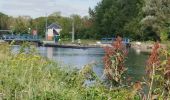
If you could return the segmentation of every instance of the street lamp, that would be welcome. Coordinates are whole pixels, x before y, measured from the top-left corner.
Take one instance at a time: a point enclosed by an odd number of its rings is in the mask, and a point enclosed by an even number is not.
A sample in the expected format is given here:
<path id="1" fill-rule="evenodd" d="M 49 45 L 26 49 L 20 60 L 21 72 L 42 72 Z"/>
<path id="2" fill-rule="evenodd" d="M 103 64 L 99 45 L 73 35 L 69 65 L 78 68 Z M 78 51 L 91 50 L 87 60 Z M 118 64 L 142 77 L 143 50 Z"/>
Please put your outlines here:
<path id="1" fill-rule="evenodd" d="M 71 31 L 72 35 L 72 43 L 74 43 L 75 38 L 75 34 L 74 21 L 74 16 L 72 19 L 72 33 Z"/>

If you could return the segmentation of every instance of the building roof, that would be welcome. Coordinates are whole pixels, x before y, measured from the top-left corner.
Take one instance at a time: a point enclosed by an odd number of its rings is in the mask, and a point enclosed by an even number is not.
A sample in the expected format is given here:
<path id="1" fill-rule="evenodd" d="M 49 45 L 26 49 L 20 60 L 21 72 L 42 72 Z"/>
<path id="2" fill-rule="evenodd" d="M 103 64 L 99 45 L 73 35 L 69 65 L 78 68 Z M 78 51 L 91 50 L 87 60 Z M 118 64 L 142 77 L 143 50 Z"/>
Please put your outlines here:
<path id="1" fill-rule="evenodd" d="M 53 30 L 53 34 L 55 35 L 59 35 L 59 34 L 54 28 Z"/>
<path id="2" fill-rule="evenodd" d="M 57 24 L 53 23 L 51 25 L 46 28 L 51 29 L 61 29 L 61 26 Z"/>

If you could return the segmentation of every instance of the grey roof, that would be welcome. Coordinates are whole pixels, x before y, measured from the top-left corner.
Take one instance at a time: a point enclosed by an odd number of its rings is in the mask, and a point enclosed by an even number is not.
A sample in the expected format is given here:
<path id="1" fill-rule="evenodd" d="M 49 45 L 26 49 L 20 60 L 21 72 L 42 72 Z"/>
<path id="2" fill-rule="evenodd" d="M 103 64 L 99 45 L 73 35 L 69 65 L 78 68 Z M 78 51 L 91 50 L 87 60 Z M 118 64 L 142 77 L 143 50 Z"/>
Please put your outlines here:
<path id="1" fill-rule="evenodd" d="M 61 26 L 57 24 L 53 23 L 51 25 L 46 28 L 50 29 L 54 29 L 52 28 L 57 29 L 61 29 Z"/>

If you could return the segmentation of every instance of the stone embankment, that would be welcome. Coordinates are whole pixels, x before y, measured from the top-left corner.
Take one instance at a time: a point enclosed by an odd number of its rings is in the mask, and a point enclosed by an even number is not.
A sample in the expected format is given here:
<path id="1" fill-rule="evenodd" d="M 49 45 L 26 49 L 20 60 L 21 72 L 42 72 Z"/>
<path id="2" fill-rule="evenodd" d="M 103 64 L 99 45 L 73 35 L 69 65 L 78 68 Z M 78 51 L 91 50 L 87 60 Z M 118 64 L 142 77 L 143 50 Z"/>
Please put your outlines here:
<path id="1" fill-rule="evenodd" d="M 131 44 L 131 48 L 135 49 L 136 51 L 143 52 L 151 52 L 153 47 L 154 43 L 150 43 L 140 42 L 132 42 Z M 164 44 L 161 44 L 162 49 L 163 48 L 167 48 L 168 47 Z"/>

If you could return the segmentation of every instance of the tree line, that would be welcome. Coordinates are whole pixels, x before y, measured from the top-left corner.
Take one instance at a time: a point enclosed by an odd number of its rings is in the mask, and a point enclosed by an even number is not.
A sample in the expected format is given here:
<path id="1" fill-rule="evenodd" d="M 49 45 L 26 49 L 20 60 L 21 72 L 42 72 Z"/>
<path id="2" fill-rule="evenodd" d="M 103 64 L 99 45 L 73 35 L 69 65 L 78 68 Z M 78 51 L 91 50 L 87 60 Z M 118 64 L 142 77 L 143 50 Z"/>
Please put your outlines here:
<path id="1" fill-rule="evenodd" d="M 95 30 L 95 34 L 100 37 L 108 36 L 109 37 L 113 35 L 118 35 L 124 37 L 129 37 L 135 40 L 167 40 L 169 36 L 170 28 L 170 0 L 103 0 L 94 8 L 96 9 L 90 9 L 89 11 L 91 18 L 93 22 L 93 26 Z"/>
<path id="2" fill-rule="evenodd" d="M 32 30 L 36 30 L 38 31 L 38 35 L 42 36 L 40 37 L 45 37 L 46 27 L 46 19 L 47 21 L 47 26 L 51 25 L 53 23 L 59 24 L 62 28 L 61 37 L 67 39 L 71 37 L 72 25 L 72 24 L 74 20 L 75 32 L 76 38 L 90 38 L 91 33 L 88 33 L 88 29 L 90 26 L 89 17 L 85 16 L 86 17 L 82 17 L 78 15 L 71 15 L 70 17 L 66 17 L 62 16 L 61 15 L 59 12 L 55 12 L 46 17 L 39 17 L 34 19 L 29 16 L 20 16 L 15 18 L 2 13 L 0 13 L 0 30 L 13 30 L 11 31 L 15 34 L 27 34 L 31 32 Z"/>
<path id="3" fill-rule="evenodd" d="M 71 37 L 70 33 L 72 29 L 72 24 L 74 20 L 75 28 L 75 36 L 78 40 L 78 38 L 85 39 L 100 39 L 104 37 L 114 37 L 119 36 L 132 38 L 130 39 L 135 40 L 165 40 L 169 39 L 170 25 L 170 0 L 102 0 L 102 1 L 98 3 L 94 9 L 89 8 L 89 16 L 86 16 L 82 17 L 78 15 L 72 15 L 68 17 L 61 16 L 60 12 L 55 12 L 52 14 L 48 16 L 48 22 L 47 24 L 49 25 L 53 23 L 58 23 L 62 28 L 61 37 L 66 39 Z M 39 17 L 34 19 L 28 16 L 21 16 L 16 18 L 0 13 L 0 29 L 9 29 L 13 30 L 14 33 L 29 33 L 28 28 L 34 29 L 38 29 L 38 34 L 43 37 L 45 36 L 45 31 L 46 17 Z"/>

